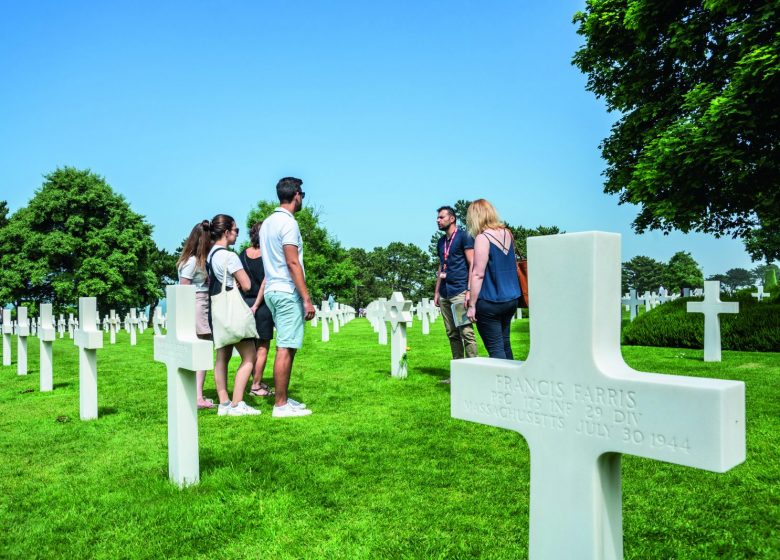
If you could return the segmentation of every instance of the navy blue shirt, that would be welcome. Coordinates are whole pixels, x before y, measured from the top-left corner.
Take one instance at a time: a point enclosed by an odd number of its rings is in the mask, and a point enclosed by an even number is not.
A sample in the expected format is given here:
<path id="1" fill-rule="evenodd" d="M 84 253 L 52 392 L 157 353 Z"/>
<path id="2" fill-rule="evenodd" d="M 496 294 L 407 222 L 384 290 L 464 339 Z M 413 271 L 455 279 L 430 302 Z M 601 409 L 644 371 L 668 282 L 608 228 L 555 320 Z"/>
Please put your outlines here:
<path id="1" fill-rule="evenodd" d="M 465 230 L 458 228 L 451 242 L 448 258 L 445 260 L 444 250 L 446 235 L 440 236 L 437 247 L 441 270 L 446 272 L 446 278 L 440 280 L 439 297 L 448 298 L 453 297 L 465 291 L 468 286 L 468 263 L 465 256 L 465 249 L 474 249 L 474 240 Z"/>

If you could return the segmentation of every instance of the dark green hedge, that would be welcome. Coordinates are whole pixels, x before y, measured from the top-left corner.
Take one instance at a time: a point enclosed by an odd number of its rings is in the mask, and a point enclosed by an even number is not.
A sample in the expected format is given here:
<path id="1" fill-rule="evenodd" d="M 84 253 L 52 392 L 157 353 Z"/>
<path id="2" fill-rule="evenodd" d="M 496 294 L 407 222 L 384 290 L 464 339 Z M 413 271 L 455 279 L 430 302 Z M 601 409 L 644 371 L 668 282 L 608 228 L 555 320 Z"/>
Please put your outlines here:
<path id="1" fill-rule="evenodd" d="M 701 301 L 701 298 L 682 298 L 659 306 L 650 312 L 639 316 L 631 323 L 624 323 L 623 334 L 623 343 L 629 345 L 690 348 L 703 348 L 704 324 L 704 315 L 700 313 L 687 313 L 686 304 L 690 301 Z M 728 350 L 780 352 L 780 299 L 773 296 L 771 301 L 759 303 L 746 292 L 731 298 L 720 295 L 723 301 L 740 301 L 740 314 L 720 314 L 722 349 Z"/>

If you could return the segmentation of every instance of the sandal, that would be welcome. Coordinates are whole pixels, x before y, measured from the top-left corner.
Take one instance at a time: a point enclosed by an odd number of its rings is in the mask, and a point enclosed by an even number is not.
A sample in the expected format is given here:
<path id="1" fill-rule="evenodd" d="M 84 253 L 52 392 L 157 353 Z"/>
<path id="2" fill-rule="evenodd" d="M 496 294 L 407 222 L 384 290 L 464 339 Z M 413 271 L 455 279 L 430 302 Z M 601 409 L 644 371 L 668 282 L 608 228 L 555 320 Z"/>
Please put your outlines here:
<path id="1" fill-rule="evenodd" d="M 249 394 L 256 397 L 264 397 L 273 396 L 274 392 L 268 389 L 261 386 L 261 388 L 256 390 L 254 389 L 250 389 Z"/>
<path id="2" fill-rule="evenodd" d="M 212 399 L 203 399 L 203 404 L 199 403 L 197 404 L 198 409 L 210 409 L 214 407 L 214 404 Z"/>

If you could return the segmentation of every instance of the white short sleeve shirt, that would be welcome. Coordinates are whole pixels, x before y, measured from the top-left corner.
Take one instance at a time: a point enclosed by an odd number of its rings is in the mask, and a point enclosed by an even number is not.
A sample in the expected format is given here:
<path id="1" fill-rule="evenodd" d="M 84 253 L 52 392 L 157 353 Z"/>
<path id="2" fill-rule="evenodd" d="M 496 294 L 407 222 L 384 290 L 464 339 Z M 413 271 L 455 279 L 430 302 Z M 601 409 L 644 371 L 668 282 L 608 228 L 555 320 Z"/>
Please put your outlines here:
<path id="1" fill-rule="evenodd" d="M 264 221 L 260 231 L 260 246 L 262 251 L 266 285 L 265 292 L 280 291 L 290 293 L 295 293 L 296 289 L 288 268 L 284 254 L 284 245 L 291 245 L 297 247 L 299 264 L 304 271 L 303 254 L 303 243 L 299 227 L 292 213 L 282 208 L 278 208 Z"/>
<path id="2" fill-rule="evenodd" d="M 219 282 L 223 282 L 223 276 L 227 266 L 227 277 L 225 283 L 227 288 L 232 288 L 234 284 L 233 274 L 238 271 L 244 268 L 237 254 L 230 250 L 219 250 L 225 248 L 218 245 L 215 245 L 210 252 L 207 260 L 210 261 L 214 276 Z"/>
<path id="3" fill-rule="evenodd" d="M 178 270 L 179 283 L 183 279 L 189 280 L 195 287 L 196 292 L 208 292 L 208 277 L 206 271 L 196 268 L 196 260 L 195 256 L 191 256 Z"/>

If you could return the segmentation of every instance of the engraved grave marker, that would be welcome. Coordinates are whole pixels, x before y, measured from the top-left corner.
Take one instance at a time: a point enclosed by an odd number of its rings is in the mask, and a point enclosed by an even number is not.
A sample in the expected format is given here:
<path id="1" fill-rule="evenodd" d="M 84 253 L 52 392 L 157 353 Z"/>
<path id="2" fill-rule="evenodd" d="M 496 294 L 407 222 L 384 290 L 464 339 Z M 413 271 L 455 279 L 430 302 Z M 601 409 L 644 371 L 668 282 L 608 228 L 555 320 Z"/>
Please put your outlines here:
<path id="1" fill-rule="evenodd" d="M 527 362 L 478 358 L 451 361 L 452 417 L 518 431 L 528 442 L 531 462 L 529 560 L 618 560 L 623 557 L 622 508 L 620 463 L 622 453 L 724 473 L 745 460 L 744 384 L 739 382 L 644 373 L 633 370 L 623 360 L 620 347 L 620 308 L 614 303 L 620 292 L 620 236 L 595 232 L 528 238 L 530 270 L 529 287 L 538 310 L 530 324 L 531 348 Z"/>

